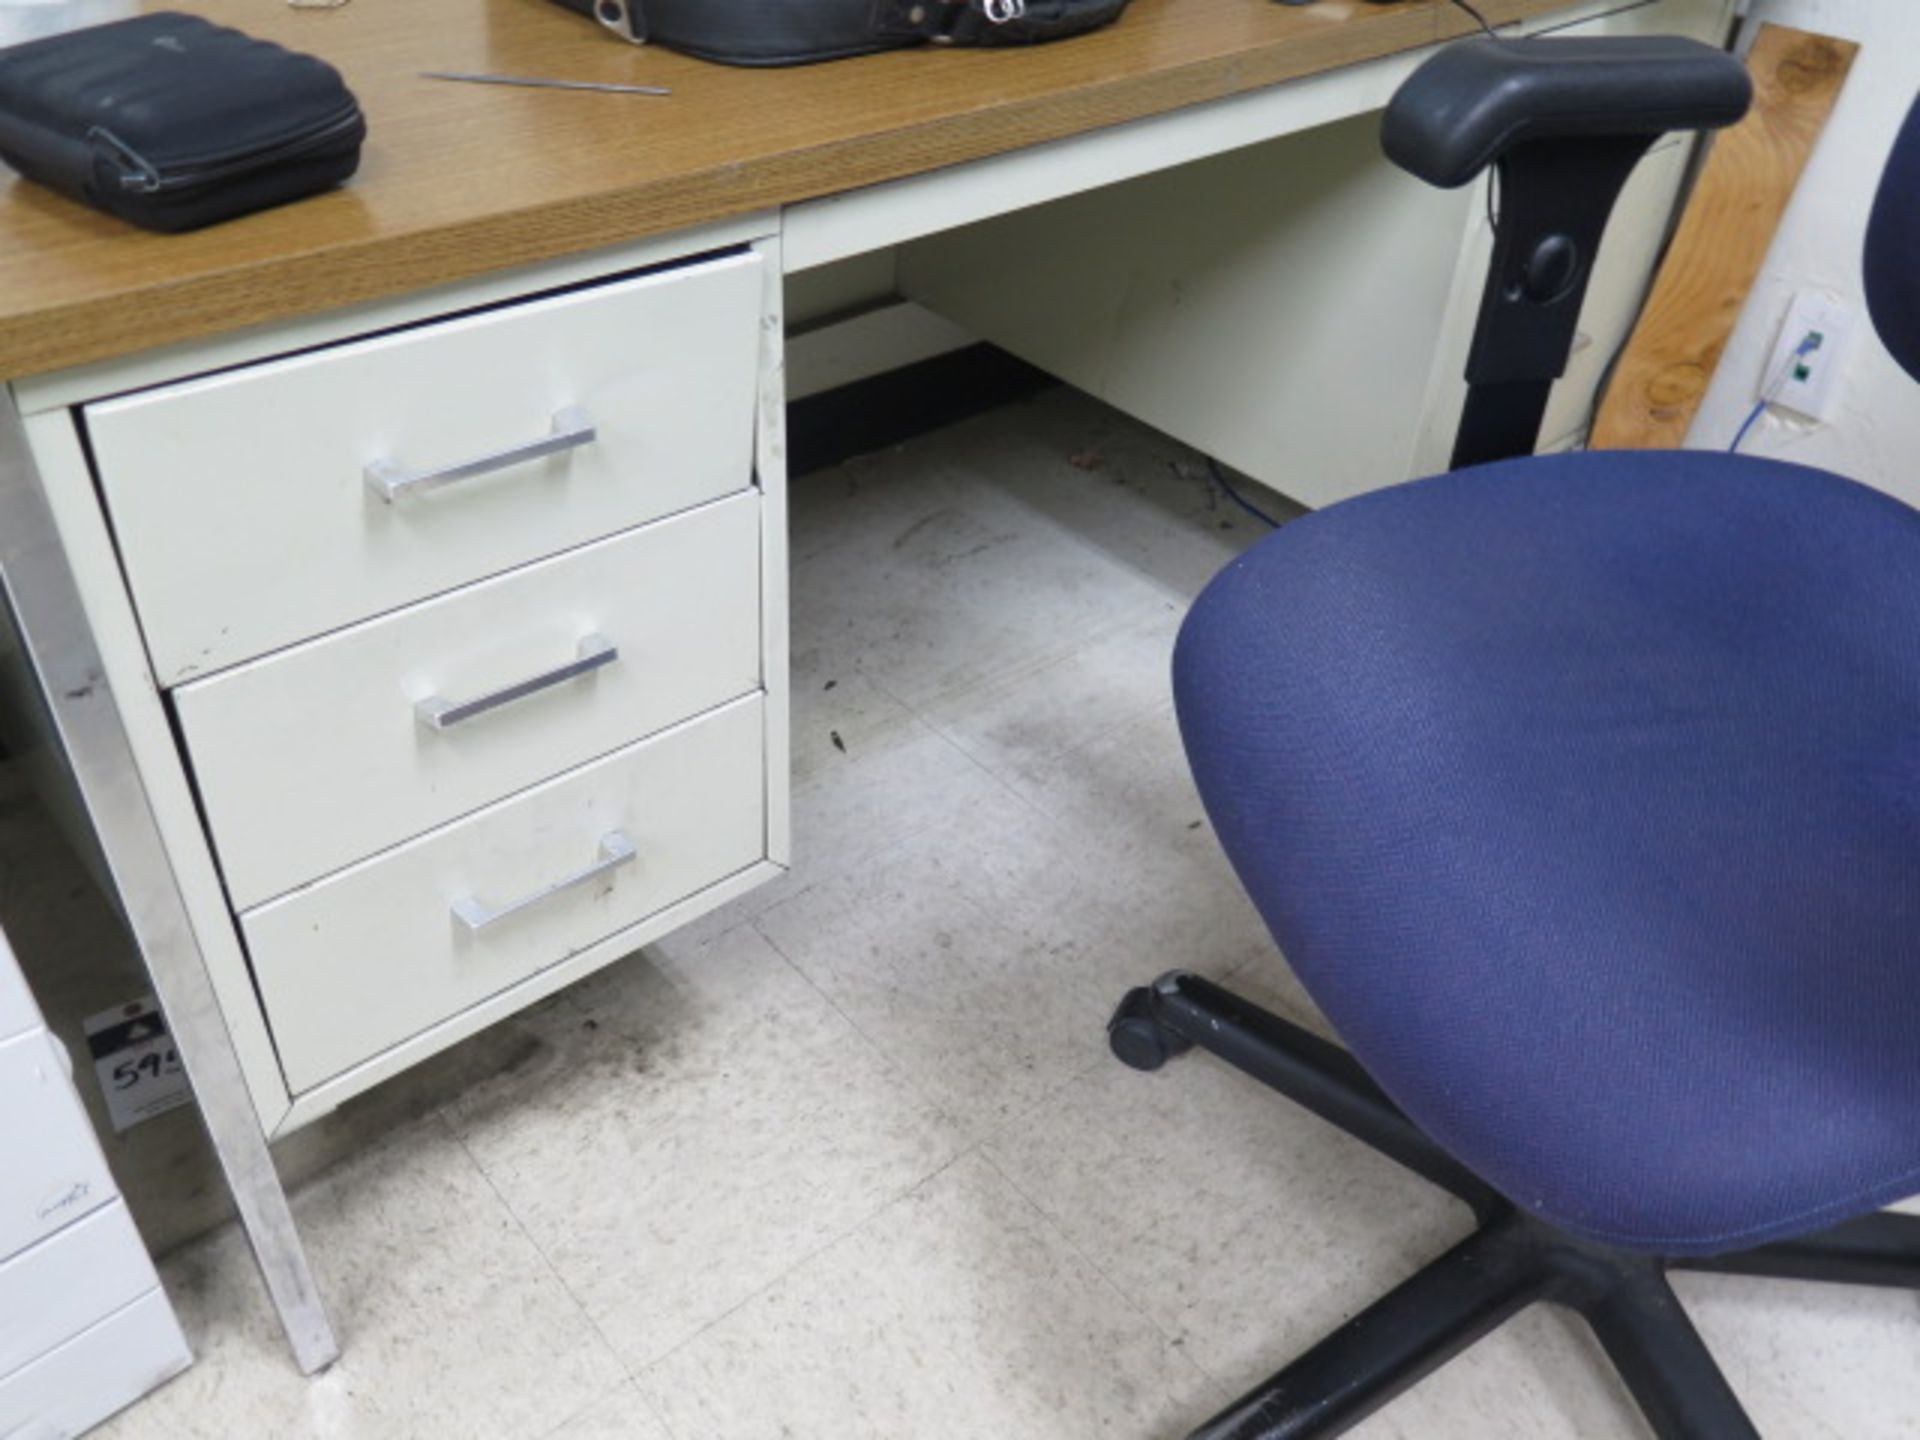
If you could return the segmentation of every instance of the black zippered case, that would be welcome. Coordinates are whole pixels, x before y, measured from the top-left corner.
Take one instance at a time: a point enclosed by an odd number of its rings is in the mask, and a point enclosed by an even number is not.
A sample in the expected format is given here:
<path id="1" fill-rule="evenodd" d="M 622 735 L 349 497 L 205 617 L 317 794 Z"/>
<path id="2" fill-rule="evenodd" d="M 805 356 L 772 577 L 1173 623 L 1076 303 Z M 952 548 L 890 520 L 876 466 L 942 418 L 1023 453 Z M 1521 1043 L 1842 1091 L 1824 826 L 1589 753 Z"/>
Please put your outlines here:
<path id="1" fill-rule="evenodd" d="M 159 12 L 0 49 L 0 157 L 31 180 L 148 229 L 171 232 L 189 230 L 320 192 L 346 180 L 357 168 L 366 127 L 358 104 L 333 66 L 186 14 Z"/>
<path id="2" fill-rule="evenodd" d="M 777 66 L 810 63 L 923 44 L 976 45 L 1022 45 L 1063 38 L 1103 26 L 1117 19 L 1130 0 L 556 0 L 564 6 L 594 18 L 617 35 L 636 43 L 655 42 L 705 59 L 734 65 Z"/>

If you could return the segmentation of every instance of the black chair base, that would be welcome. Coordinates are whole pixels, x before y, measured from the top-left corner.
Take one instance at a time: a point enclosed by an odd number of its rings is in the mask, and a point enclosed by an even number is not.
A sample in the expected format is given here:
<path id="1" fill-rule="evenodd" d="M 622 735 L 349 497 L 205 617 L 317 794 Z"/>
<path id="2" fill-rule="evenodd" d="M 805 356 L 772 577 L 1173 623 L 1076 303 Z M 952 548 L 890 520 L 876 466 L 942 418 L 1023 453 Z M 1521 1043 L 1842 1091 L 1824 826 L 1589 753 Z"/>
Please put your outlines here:
<path id="1" fill-rule="evenodd" d="M 1920 1216 L 1875 1214 L 1817 1234 L 1711 1259 L 1662 1258 L 1589 1244 L 1523 1214 L 1439 1148 L 1396 1108 L 1348 1052 L 1201 978 L 1177 973 L 1127 995 L 1108 1026 L 1113 1051 L 1125 1064 L 1150 1072 L 1191 1047 L 1206 1049 L 1456 1195 L 1475 1210 L 1480 1227 L 1468 1237 L 1191 1435 L 1190 1440 L 1303 1440 L 1340 1435 L 1535 1301 L 1558 1303 L 1584 1316 L 1660 1440 L 1758 1440 L 1758 1433 L 1666 1281 L 1667 1270 L 1682 1269 L 1920 1289 Z"/>

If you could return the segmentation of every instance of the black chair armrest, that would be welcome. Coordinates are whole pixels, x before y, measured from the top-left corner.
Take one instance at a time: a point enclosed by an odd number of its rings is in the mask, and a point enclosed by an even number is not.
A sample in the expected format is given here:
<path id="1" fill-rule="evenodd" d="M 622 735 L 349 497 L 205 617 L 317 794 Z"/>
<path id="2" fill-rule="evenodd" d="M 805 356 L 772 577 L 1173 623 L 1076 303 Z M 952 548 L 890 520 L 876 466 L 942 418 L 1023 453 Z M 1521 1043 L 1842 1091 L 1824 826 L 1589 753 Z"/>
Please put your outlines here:
<path id="1" fill-rule="evenodd" d="M 1447 47 L 1430 59 L 1400 89 L 1386 112 L 1381 140 L 1390 160 L 1423 180 L 1445 189 L 1464 186 L 1515 146 L 1546 139 L 1654 136 L 1671 131 L 1721 128 L 1741 120 L 1752 101 L 1752 83 L 1744 64 L 1728 53 L 1686 38 L 1655 37 L 1467 41 Z"/>

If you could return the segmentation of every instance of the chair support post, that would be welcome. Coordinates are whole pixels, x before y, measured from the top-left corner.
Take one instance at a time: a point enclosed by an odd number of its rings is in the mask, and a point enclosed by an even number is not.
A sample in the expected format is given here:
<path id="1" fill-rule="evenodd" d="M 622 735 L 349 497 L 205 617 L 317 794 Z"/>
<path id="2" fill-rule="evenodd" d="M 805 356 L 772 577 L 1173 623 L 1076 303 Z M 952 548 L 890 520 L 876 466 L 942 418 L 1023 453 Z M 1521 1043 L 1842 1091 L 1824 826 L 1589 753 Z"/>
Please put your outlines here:
<path id="1" fill-rule="evenodd" d="M 1659 1440 L 1762 1440 L 1662 1273 L 1651 1264 L 1644 1272 L 1629 1276 L 1583 1313 Z"/>
<path id="2" fill-rule="evenodd" d="M 1920 1290 L 1920 1216 L 1896 1213 L 1867 1215 L 1821 1232 L 1723 1256 L 1679 1259 L 1671 1262 L 1674 1268 L 1762 1277 Z"/>
<path id="3" fill-rule="evenodd" d="M 1402 1113 L 1347 1051 L 1199 976 L 1175 972 L 1140 993 L 1155 1025 L 1213 1054 L 1448 1191 L 1472 1207 L 1483 1223 L 1508 1208 L 1506 1201 L 1432 1141 Z"/>
<path id="4" fill-rule="evenodd" d="M 1455 469 L 1534 453 L 1554 382 L 1565 373 L 1602 236 L 1626 181 L 1658 136 L 1636 135 L 1548 139 L 1515 147 L 1498 161 L 1499 213 L 1492 261 L 1466 373 L 1470 388 L 1452 462 Z"/>
<path id="5" fill-rule="evenodd" d="M 1480 1230 L 1380 1299 L 1268 1381 L 1193 1432 L 1189 1440 L 1300 1440 L 1341 1431 L 1359 1422 L 1546 1294 L 1549 1273 L 1520 1223 L 1510 1218 Z"/>
<path id="6" fill-rule="evenodd" d="M 1344 1432 L 1536 1300 L 1559 1304 L 1585 1317 L 1660 1440 L 1759 1440 L 1759 1434 L 1681 1306 L 1665 1275 L 1677 1269 L 1920 1289 L 1920 1215 L 1874 1214 L 1822 1232 L 1736 1254 L 1704 1258 L 1645 1255 L 1587 1242 L 1526 1215 L 1445 1153 L 1398 1109 L 1348 1052 L 1207 980 L 1177 972 L 1127 994 L 1108 1027 L 1117 1058 L 1139 1070 L 1156 1070 L 1183 1050 L 1200 1046 L 1468 1202 L 1481 1216 L 1477 1231 L 1192 1434 L 1189 1440 L 1327 1440 Z"/>

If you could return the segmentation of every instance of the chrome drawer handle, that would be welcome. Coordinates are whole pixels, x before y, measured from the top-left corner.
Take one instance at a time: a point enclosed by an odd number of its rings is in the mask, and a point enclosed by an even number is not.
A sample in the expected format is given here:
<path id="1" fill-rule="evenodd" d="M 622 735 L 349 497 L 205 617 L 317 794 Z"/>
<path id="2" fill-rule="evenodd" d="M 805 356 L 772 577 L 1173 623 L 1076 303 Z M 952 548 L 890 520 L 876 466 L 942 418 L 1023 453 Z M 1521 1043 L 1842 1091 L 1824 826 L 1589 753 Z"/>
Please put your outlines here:
<path id="1" fill-rule="evenodd" d="M 415 703 L 414 710 L 420 724 L 435 731 L 443 731 L 513 702 L 595 671 L 619 659 L 618 648 L 605 636 L 594 632 L 579 640 L 576 658 L 552 669 L 466 701 L 452 702 L 438 696 L 430 696 Z"/>
<path id="2" fill-rule="evenodd" d="M 614 830 L 606 834 L 600 842 L 598 859 L 587 867 L 522 898 L 497 907 L 490 907 L 477 897 L 469 896 L 454 900 L 451 907 L 452 915 L 471 933 L 478 934 L 517 914 L 566 891 L 586 885 L 637 859 L 637 849 L 624 831 Z"/>
<path id="3" fill-rule="evenodd" d="M 365 483 L 382 501 L 390 503 L 403 496 L 485 474 L 593 443 L 597 436 L 595 422 L 584 409 L 570 405 L 554 413 L 550 435 L 469 460 L 438 468 L 409 471 L 390 460 L 377 460 L 364 467 Z"/>

